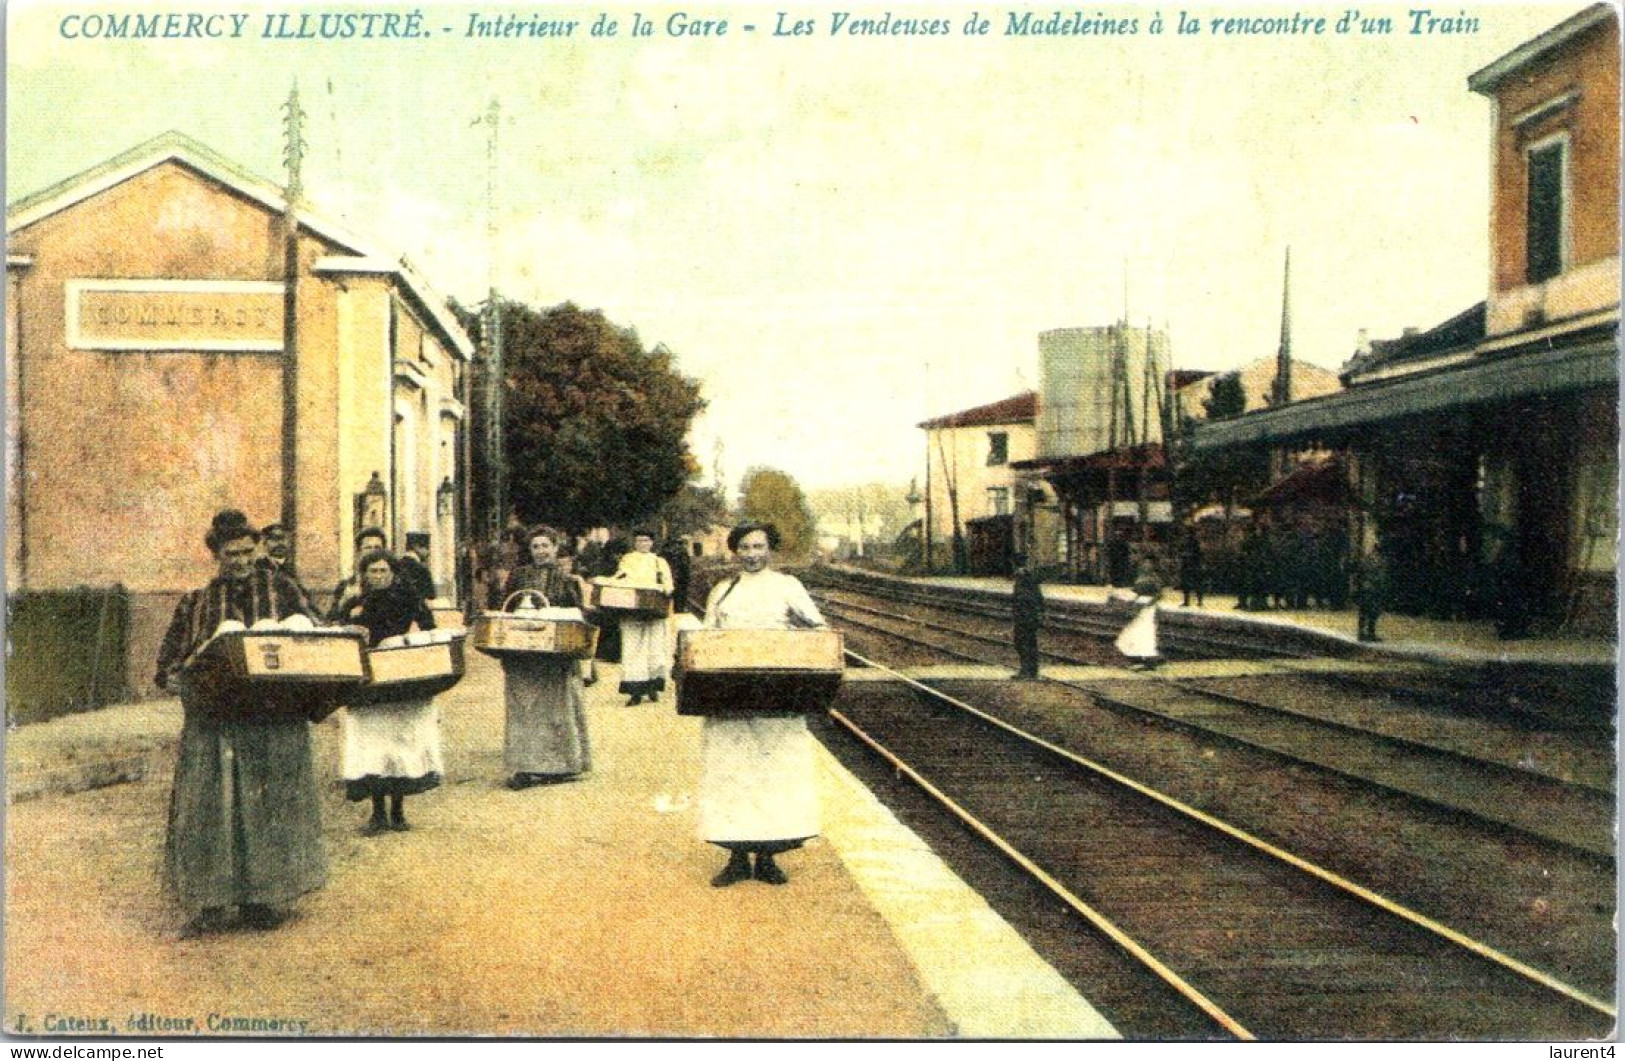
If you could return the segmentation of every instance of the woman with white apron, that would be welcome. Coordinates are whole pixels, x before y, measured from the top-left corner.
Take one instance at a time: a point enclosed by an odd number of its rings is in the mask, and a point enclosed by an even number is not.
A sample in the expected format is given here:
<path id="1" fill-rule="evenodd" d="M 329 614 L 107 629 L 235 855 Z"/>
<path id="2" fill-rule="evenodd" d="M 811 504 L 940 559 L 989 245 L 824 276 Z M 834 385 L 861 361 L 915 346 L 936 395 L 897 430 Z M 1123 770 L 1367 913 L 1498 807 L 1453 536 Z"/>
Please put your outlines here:
<path id="1" fill-rule="evenodd" d="M 711 883 L 721 888 L 752 877 L 770 884 L 785 884 L 788 878 L 773 856 L 797 848 L 820 831 L 819 809 L 811 734 L 801 713 L 765 711 L 761 714 L 705 718 L 702 730 L 702 770 L 699 805 L 701 838 L 730 851 L 729 862 Z M 775 630 L 826 626 L 821 615 L 799 579 L 768 569 L 771 550 L 779 544 L 778 530 L 771 524 L 745 523 L 733 528 L 727 542 L 741 564 L 739 573 L 718 583 L 709 594 L 704 625 L 711 628 Z"/>

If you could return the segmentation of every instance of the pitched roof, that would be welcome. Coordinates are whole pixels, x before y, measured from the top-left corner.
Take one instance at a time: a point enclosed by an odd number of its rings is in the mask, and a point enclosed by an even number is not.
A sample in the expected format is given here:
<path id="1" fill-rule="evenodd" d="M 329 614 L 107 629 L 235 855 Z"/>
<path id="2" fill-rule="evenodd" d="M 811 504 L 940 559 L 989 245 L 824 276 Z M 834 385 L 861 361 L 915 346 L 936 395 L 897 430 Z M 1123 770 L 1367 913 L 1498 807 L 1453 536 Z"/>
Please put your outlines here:
<path id="1" fill-rule="evenodd" d="M 7 231 L 9 235 L 84 201 L 160 165 L 175 161 L 279 214 L 288 210 L 283 188 L 256 175 L 192 137 L 172 129 L 84 171 L 7 205 Z M 357 270 L 395 275 L 423 307 L 455 349 L 466 358 L 472 355 L 473 343 L 451 315 L 444 298 L 434 292 L 404 259 L 391 264 L 341 224 L 302 204 L 294 211 L 301 227 L 337 245 L 350 256 L 368 261 L 369 268 Z M 342 261 L 343 255 L 326 261 Z"/>
<path id="2" fill-rule="evenodd" d="M 1032 422 L 1036 420 L 1038 396 L 1036 392 L 1028 390 L 996 402 L 960 411 L 920 423 L 918 427 L 924 429 L 957 428 L 989 425 Z"/>

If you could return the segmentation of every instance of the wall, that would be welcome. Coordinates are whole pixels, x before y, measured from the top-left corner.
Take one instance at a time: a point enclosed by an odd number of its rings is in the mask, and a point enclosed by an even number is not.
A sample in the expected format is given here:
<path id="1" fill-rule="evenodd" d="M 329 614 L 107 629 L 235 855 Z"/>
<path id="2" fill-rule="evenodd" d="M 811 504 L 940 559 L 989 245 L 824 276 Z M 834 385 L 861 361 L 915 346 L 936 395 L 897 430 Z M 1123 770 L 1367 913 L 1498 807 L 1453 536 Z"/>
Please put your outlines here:
<path id="1" fill-rule="evenodd" d="M 10 253 L 33 261 L 8 273 L 8 400 L 13 402 L 7 569 L 9 591 L 123 584 L 131 590 L 131 626 L 126 671 L 137 694 L 150 694 L 152 660 L 179 593 L 206 583 L 218 570 L 202 539 L 214 512 L 239 507 L 258 525 L 282 519 L 284 249 L 280 214 L 173 159 L 10 233 Z M 300 237 L 295 299 L 299 350 L 296 544 L 300 575 L 322 604 L 331 586 L 353 566 L 354 500 L 375 470 L 389 483 L 393 388 L 389 317 L 394 304 L 427 388 L 416 401 L 420 426 L 411 528 L 435 532 L 435 491 L 449 469 L 441 453 L 445 397 L 454 397 L 459 368 L 415 302 L 401 297 L 393 265 L 372 276 L 318 268 L 316 263 L 355 252 L 307 230 Z M 434 573 L 449 586 L 455 568 L 448 561 Z M 450 471 L 457 482 L 453 420 Z M 456 542 L 436 543 L 453 556 Z"/>
<path id="2" fill-rule="evenodd" d="M 1528 310 L 1540 308 L 1551 321 L 1619 303 L 1619 238 L 1620 77 L 1617 19 L 1612 18 L 1533 62 L 1501 84 L 1496 93 L 1492 167 L 1493 200 L 1490 224 L 1492 267 L 1489 331 L 1492 336 L 1523 327 Z M 1526 285 L 1526 147 L 1564 130 L 1569 134 L 1569 222 L 1565 272 L 1541 285 Z M 1572 106 L 1517 130 L 1514 119 L 1570 91 L 1579 94 Z"/>
<path id="3" fill-rule="evenodd" d="M 1016 479 L 1010 463 L 1032 459 L 1036 454 L 1036 432 L 1029 422 L 928 430 L 926 434 L 930 450 L 930 475 L 927 485 L 931 500 L 931 521 L 934 540 L 939 544 L 952 542 L 953 524 L 948 488 L 949 475 L 944 466 L 944 454 L 958 490 L 961 532 L 966 521 L 994 514 L 987 495 L 988 487 L 1003 486 L 1010 490 L 1010 512 L 1014 511 L 1016 500 Z M 1008 459 L 1003 465 L 987 465 L 990 432 L 1008 432 Z"/>
<path id="4" fill-rule="evenodd" d="M 18 366 L 26 381 L 20 404 L 26 480 L 22 495 L 27 563 L 20 580 L 37 590 L 122 582 L 136 592 L 179 589 L 207 581 L 215 567 L 201 541 L 212 513 L 225 506 L 241 507 L 255 520 L 270 522 L 280 514 L 282 374 L 279 352 L 142 352 L 71 349 L 67 340 L 67 283 L 82 279 L 159 278 L 170 280 L 274 281 L 281 278 L 276 219 L 260 207 L 178 164 L 168 163 L 11 234 L 11 251 L 35 258 L 18 285 L 17 311 L 21 318 Z"/>

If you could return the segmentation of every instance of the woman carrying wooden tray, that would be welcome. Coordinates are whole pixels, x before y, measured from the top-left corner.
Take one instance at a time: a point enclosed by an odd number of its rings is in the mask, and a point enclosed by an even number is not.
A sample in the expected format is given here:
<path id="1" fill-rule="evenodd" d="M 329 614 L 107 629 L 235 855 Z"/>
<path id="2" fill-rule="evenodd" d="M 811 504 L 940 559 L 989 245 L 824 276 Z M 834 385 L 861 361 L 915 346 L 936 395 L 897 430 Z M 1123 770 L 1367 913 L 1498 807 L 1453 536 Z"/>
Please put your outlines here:
<path id="1" fill-rule="evenodd" d="M 591 758 L 579 661 L 566 656 L 531 653 L 504 657 L 506 712 L 504 759 L 509 788 L 517 789 L 574 779 L 591 770 Z M 549 527 L 537 527 L 529 533 L 528 546 L 531 562 L 512 571 L 503 590 L 503 601 L 517 603 L 513 598 L 531 596 L 540 607 L 579 608 L 582 602 L 581 582 L 560 564 L 561 533 Z"/>
<path id="2" fill-rule="evenodd" d="M 619 619 L 622 675 L 619 692 L 629 696 L 628 706 L 635 706 L 645 700 L 657 701 L 669 677 L 672 651 L 668 617 L 642 618 L 625 615 Z M 656 589 L 668 595 L 673 592 L 674 582 L 672 572 L 666 560 L 654 552 L 655 536 L 651 529 L 639 529 L 633 533 L 633 550 L 621 556 L 614 578 L 638 587 Z"/>
<path id="3" fill-rule="evenodd" d="M 371 815 L 361 832 L 367 836 L 410 829 L 404 813 L 404 797 L 439 787 L 444 770 L 438 712 L 432 697 L 419 697 L 346 708 L 343 718 L 342 774 L 348 800 L 356 802 L 371 800 Z M 362 591 L 340 603 L 336 611 L 343 623 L 366 628 L 370 647 L 408 633 L 415 624 L 419 631 L 432 630 L 436 624 L 431 611 L 409 585 L 397 577 L 397 560 L 379 548 L 363 555 L 358 563 Z M 386 796 L 389 801 L 389 814 L 384 813 Z"/>
<path id="4" fill-rule="evenodd" d="M 216 515 L 204 540 L 218 563 L 218 575 L 202 588 L 186 594 L 178 604 L 157 661 L 157 684 L 180 697 L 184 712 L 167 827 L 164 866 L 166 882 L 189 918 L 182 935 L 193 936 L 229 928 L 232 907 L 239 907 L 242 923 L 257 929 L 272 929 L 287 919 L 289 903 L 326 883 L 326 862 L 308 722 L 300 718 L 260 719 L 217 702 L 220 695 L 184 670 L 187 662 L 226 623 L 249 627 L 260 621 L 310 615 L 303 595 L 286 576 L 255 564 L 259 536 L 241 512 L 228 509 Z"/>
<path id="5" fill-rule="evenodd" d="M 759 715 L 705 717 L 702 727 L 702 769 L 699 806 L 701 838 L 730 851 L 729 861 L 711 883 L 721 888 L 752 877 L 771 884 L 785 884 L 788 878 L 773 856 L 797 848 L 819 832 L 820 820 L 811 734 L 801 713 L 763 713 Z M 715 585 L 708 597 L 705 624 L 709 628 L 775 630 L 825 627 L 825 621 L 798 578 L 768 569 L 772 550 L 781 540 L 774 525 L 747 522 L 734 527 L 727 540 L 741 571 Z"/>

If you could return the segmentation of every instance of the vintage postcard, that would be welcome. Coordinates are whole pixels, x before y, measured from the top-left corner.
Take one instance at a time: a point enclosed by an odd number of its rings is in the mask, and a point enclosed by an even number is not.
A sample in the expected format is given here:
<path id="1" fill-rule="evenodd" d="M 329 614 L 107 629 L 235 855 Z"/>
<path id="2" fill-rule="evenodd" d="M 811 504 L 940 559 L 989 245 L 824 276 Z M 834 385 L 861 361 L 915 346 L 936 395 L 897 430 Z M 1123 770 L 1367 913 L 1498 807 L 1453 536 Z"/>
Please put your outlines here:
<path id="1" fill-rule="evenodd" d="M 1611 1039 L 1617 1022 L 1615 701 L 1620 261 L 1620 18 L 1617 4 L 944 3 L 466 3 L 12 0 L 6 5 L 6 780 L 3 1028 L 10 1048 L 195 1049 L 197 1040 L 699 1040 L 1582 1043 Z"/>

